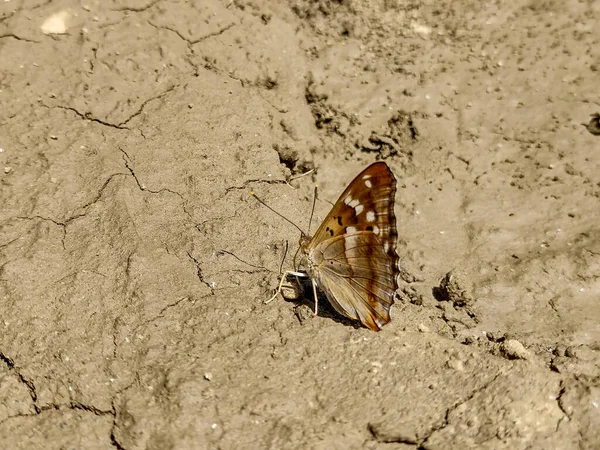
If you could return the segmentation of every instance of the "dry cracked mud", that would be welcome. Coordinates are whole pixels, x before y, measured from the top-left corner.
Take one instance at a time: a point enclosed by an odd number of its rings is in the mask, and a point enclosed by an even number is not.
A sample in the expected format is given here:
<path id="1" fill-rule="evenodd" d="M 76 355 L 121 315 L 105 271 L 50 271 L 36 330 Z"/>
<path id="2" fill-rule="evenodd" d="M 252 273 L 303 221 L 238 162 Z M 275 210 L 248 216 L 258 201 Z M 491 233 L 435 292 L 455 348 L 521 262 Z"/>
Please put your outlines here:
<path id="1" fill-rule="evenodd" d="M 600 449 L 600 135 L 596 134 L 600 100 L 600 1 L 513 0 L 504 2 L 396 0 L 69 1 L 9 0 L 0 3 L 0 445 L 1 449 L 238 449 L 463 449 Z M 251 190 L 276 210 L 306 229 L 315 182 L 321 188 L 315 216 L 321 219 L 353 176 L 374 160 L 385 160 L 396 174 L 399 187 L 396 200 L 402 280 L 391 321 L 378 333 L 351 325 L 326 309 L 315 318 L 302 306 L 279 298 L 265 306 L 282 269 L 290 269 L 299 231 L 249 196 Z"/>

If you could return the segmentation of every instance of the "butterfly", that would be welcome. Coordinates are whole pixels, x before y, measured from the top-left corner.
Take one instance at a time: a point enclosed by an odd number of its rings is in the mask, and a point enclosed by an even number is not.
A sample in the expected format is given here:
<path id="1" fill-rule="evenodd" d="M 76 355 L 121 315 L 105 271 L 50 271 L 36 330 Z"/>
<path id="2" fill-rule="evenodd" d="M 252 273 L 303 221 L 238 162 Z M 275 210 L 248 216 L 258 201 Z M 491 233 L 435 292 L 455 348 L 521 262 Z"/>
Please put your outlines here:
<path id="1" fill-rule="evenodd" d="M 367 167 L 349 184 L 312 237 L 302 233 L 300 240 L 300 265 L 305 271 L 285 271 L 278 289 L 273 298 L 281 291 L 281 286 L 288 275 L 311 278 L 315 302 L 315 316 L 317 312 L 317 288 L 324 292 L 329 302 L 338 313 L 351 319 L 360 321 L 367 328 L 378 332 L 390 319 L 390 309 L 394 301 L 398 285 L 399 257 L 396 251 L 397 231 L 394 210 L 396 187 L 396 179 L 386 162 L 376 162 Z"/>

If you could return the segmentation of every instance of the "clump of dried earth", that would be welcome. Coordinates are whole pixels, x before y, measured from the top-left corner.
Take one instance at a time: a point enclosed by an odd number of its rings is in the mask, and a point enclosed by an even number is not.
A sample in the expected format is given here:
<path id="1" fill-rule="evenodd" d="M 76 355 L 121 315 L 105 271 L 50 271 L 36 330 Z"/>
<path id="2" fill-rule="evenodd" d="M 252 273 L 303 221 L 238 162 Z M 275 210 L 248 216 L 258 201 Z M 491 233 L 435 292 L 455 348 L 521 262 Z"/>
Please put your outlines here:
<path id="1" fill-rule="evenodd" d="M 75 1 L 11 0 L 0 5 L 0 448 L 166 449 L 217 448 L 329 449 L 600 448 L 600 138 L 588 124 L 600 110 L 600 1 L 283 1 Z M 276 285 L 280 268 L 290 269 L 299 231 L 248 196 L 251 191 L 303 228 L 307 227 L 315 182 L 321 189 L 315 215 L 322 218 L 353 175 L 376 159 L 384 159 L 398 176 L 397 214 L 403 282 L 390 322 L 379 334 L 351 325 L 326 310 L 318 318 L 282 299 L 263 305 Z"/>

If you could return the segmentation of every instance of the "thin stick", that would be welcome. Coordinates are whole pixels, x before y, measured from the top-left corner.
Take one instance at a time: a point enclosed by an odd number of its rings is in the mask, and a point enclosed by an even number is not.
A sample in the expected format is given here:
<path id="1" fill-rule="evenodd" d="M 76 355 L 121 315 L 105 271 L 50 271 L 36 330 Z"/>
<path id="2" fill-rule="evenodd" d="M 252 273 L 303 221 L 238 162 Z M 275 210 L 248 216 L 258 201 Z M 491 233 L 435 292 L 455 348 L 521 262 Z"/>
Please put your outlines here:
<path id="1" fill-rule="evenodd" d="M 294 180 L 305 176 L 313 172 L 314 172 L 314 168 L 313 168 L 304 173 L 294 176 L 289 178 L 289 181 L 293 181 Z"/>

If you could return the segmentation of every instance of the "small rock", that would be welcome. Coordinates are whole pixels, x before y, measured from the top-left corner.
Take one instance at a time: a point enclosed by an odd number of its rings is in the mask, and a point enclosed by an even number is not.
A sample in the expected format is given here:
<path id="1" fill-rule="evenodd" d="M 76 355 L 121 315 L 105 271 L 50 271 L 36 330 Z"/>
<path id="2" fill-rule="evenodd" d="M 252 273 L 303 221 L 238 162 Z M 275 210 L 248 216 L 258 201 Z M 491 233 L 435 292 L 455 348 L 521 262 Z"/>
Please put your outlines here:
<path id="1" fill-rule="evenodd" d="M 503 356 L 508 359 L 519 359 L 528 360 L 531 356 L 528 350 L 518 341 L 513 339 L 510 339 L 503 342 L 500 346 L 500 351 Z"/>
<path id="2" fill-rule="evenodd" d="M 282 285 L 281 290 L 281 294 L 285 300 L 298 300 L 303 295 L 303 291 L 302 287 L 297 284 L 298 283 L 291 283 Z"/>
<path id="3" fill-rule="evenodd" d="M 301 304 L 294 308 L 295 317 L 296 316 L 298 320 L 301 324 L 305 322 L 306 320 L 310 319 L 314 316 L 314 312 L 312 310 L 309 306 L 304 304 Z"/>
<path id="4" fill-rule="evenodd" d="M 576 358 L 583 361 L 595 361 L 598 356 L 598 350 L 594 351 L 590 346 L 586 345 L 580 345 L 576 346 L 570 346 L 566 348 L 565 352 L 565 356 L 572 358 Z"/>
<path id="5" fill-rule="evenodd" d="M 44 34 L 65 34 L 68 28 L 68 24 L 67 24 L 71 17 L 71 13 L 67 10 L 63 10 L 55 13 L 47 17 L 41 26 L 41 29 Z"/>
<path id="6" fill-rule="evenodd" d="M 592 117 L 589 123 L 587 124 L 583 124 L 591 134 L 596 135 L 600 135 L 600 113 L 595 113 L 590 116 Z"/>
<path id="7" fill-rule="evenodd" d="M 456 306 L 465 306 L 473 302 L 473 298 L 470 293 L 471 289 L 471 284 L 466 275 L 461 271 L 456 269 L 447 273 L 440 282 L 440 286 L 436 290 L 436 297 L 442 301 L 451 301 Z"/>
<path id="8" fill-rule="evenodd" d="M 213 377 L 212 373 L 211 372 L 207 372 L 204 374 L 204 378 L 208 381 L 211 381 Z"/>
<path id="9" fill-rule="evenodd" d="M 468 345 L 476 344 L 477 342 L 477 338 L 473 336 L 466 336 L 463 341 L 463 344 Z"/>
<path id="10" fill-rule="evenodd" d="M 430 330 L 427 326 L 421 323 L 421 324 L 418 325 L 418 330 L 423 333 L 429 332 Z"/>

